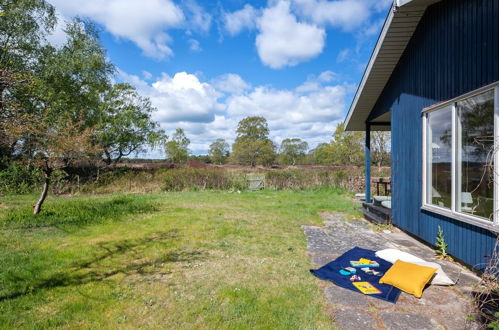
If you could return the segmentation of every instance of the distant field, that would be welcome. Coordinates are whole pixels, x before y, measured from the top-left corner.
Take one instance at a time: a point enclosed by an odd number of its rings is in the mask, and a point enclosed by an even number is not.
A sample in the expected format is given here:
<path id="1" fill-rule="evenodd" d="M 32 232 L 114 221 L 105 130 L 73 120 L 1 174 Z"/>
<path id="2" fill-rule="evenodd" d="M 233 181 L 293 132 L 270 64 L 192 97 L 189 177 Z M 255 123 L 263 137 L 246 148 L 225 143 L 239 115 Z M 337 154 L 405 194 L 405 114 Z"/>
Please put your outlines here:
<path id="1" fill-rule="evenodd" d="M 321 189 L 314 191 L 267 191 L 235 193 L 215 191 L 177 192 L 151 194 L 86 196 L 49 198 L 40 217 L 32 218 L 30 211 L 35 195 L 2 197 L 0 209 L 0 327 L 43 328 L 53 327 L 80 328 L 118 327 L 235 329 L 264 328 L 332 328 L 317 281 L 308 271 L 312 266 L 306 253 L 306 241 L 299 226 L 319 223 L 318 210 L 353 211 L 354 204 L 349 195 L 338 190 Z"/>

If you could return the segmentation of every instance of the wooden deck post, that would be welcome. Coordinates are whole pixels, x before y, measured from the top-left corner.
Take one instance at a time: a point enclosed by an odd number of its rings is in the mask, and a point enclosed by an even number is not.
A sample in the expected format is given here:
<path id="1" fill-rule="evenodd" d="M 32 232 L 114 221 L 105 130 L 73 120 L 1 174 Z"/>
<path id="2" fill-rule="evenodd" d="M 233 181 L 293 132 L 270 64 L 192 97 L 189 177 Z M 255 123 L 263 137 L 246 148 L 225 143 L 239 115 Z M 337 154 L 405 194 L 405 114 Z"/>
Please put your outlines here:
<path id="1" fill-rule="evenodd" d="M 371 203 L 371 154 L 370 147 L 371 149 L 370 136 L 371 127 L 370 123 L 366 122 L 365 141 L 365 202 L 367 203 Z"/>

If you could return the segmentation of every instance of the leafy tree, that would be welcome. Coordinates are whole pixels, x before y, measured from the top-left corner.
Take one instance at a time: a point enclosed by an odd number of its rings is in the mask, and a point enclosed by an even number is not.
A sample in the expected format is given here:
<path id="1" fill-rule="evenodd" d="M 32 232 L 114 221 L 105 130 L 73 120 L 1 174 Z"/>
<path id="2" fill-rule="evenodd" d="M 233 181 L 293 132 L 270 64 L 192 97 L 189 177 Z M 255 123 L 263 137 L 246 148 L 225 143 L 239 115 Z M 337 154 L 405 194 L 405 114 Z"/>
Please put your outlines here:
<path id="1" fill-rule="evenodd" d="M 46 37 L 53 29 L 56 23 L 55 9 L 50 4 L 43 0 L 2 0 L 0 3 L 0 68 L 8 68 L 17 73 L 32 68 L 37 65 L 41 49 Z M 2 86 L 0 84 L 0 91 L 3 91 Z"/>
<path id="2" fill-rule="evenodd" d="M 338 124 L 332 138 L 330 150 L 332 158 L 332 165 L 362 165 L 364 158 L 364 132 L 349 132 L 345 131 L 344 123 Z"/>
<path id="3" fill-rule="evenodd" d="M 282 163 L 290 165 L 294 165 L 305 157 L 308 147 L 308 143 L 298 138 L 285 138 L 281 143 L 280 150 L 280 154 Z"/>
<path id="4" fill-rule="evenodd" d="M 213 163 L 220 164 L 224 164 L 226 160 L 229 155 L 229 144 L 223 139 L 220 138 L 210 144 L 209 153 L 210 156 Z"/>
<path id="5" fill-rule="evenodd" d="M 333 156 L 331 148 L 331 143 L 320 143 L 313 149 L 309 151 L 308 157 L 310 161 L 311 164 L 322 165 L 329 165 L 333 163 Z"/>
<path id="6" fill-rule="evenodd" d="M 5 97 L 12 95 L 13 89 L 17 87 L 19 82 L 26 80 L 26 75 L 31 72 L 38 64 L 41 51 L 46 35 L 52 31 L 56 22 L 55 9 L 45 1 L 41 0 L 1 0 L 0 6 L 0 124 L 5 123 L 10 115 L 10 110 L 5 105 Z M 0 158 L 4 158 L 11 157 L 14 147 L 5 140 L 5 135 L 0 135 Z"/>
<path id="7" fill-rule="evenodd" d="M 158 125 L 151 120 L 151 114 L 154 110 L 149 99 L 141 97 L 133 87 L 127 84 L 120 83 L 111 87 L 104 95 L 102 105 L 102 116 L 98 126 L 98 141 L 103 151 L 103 159 L 107 165 L 118 163 L 122 157 L 145 150 L 146 145 L 154 147 L 166 138 L 164 131 L 158 129 Z"/>
<path id="8" fill-rule="evenodd" d="M 191 141 L 186 137 L 183 129 L 177 128 L 175 132 L 172 136 L 170 140 L 166 142 L 165 146 L 165 150 L 167 157 L 171 162 L 178 163 L 187 162 L 189 155 L 189 151 L 188 147 Z"/>
<path id="9" fill-rule="evenodd" d="M 46 120 L 48 125 L 52 122 L 58 122 L 62 118 L 70 119 L 74 122 L 79 122 L 86 127 L 95 128 L 101 117 L 101 99 L 102 93 L 109 88 L 109 76 L 113 71 L 112 65 L 107 61 L 105 53 L 96 36 L 92 30 L 87 30 L 78 20 L 69 25 L 66 31 L 68 39 L 65 45 L 60 48 L 56 48 L 50 45 L 44 46 L 40 53 L 36 67 L 21 74 L 25 83 L 14 85 L 4 97 L 4 103 L 10 105 L 3 114 L 6 121 L 12 109 L 16 109 L 17 115 L 22 114 L 30 115 L 34 118 Z M 30 144 L 24 141 L 30 137 L 26 135 L 21 137 L 18 141 L 11 142 L 11 151 L 18 142 L 23 149 L 16 148 L 16 152 L 29 158 L 32 151 L 27 148 Z"/>
<path id="10" fill-rule="evenodd" d="M 109 86 L 109 75 L 112 71 L 112 67 L 107 61 L 104 52 L 95 35 L 76 20 L 67 29 L 67 42 L 62 48 L 56 48 L 50 45 L 43 46 L 39 52 L 36 65 L 19 73 L 3 75 L 10 80 L 8 93 L 4 94 L 3 104 L 4 110 L 0 128 L 13 154 L 36 167 L 44 174 L 44 182 L 42 192 L 39 200 L 34 207 L 34 214 L 39 213 L 47 195 L 52 174 L 55 170 L 63 168 L 78 160 L 94 158 L 99 147 L 96 143 L 95 126 L 100 117 L 100 93 Z"/>
<path id="11" fill-rule="evenodd" d="M 17 143 L 17 148 L 27 149 L 31 151 L 28 157 L 24 158 L 29 164 L 35 166 L 43 173 L 44 177 L 42 191 L 39 200 L 35 205 L 33 211 L 35 215 L 39 213 L 47 196 L 52 174 L 55 170 L 67 167 L 77 160 L 92 159 L 99 151 L 93 142 L 95 134 L 93 129 L 85 126 L 83 121 L 74 122 L 71 118 L 60 118 L 56 121 L 48 118 L 43 114 L 33 115 L 21 114 L 9 117 L 9 122 L 5 123 L 5 135 L 8 140 L 13 141 L 17 141 L 23 138 L 23 145 Z"/>
<path id="12" fill-rule="evenodd" d="M 258 164 L 267 166 L 272 165 L 276 158 L 275 147 L 273 143 L 268 137 L 269 131 L 266 119 L 262 117 L 247 117 L 239 122 L 237 130 L 236 129 L 237 136 L 232 148 L 232 160 L 238 164 L 255 166 Z"/>
<path id="13" fill-rule="evenodd" d="M 253 139 L 268 139 L 269 131 L 267 122 L 265 118 L 260 116 L 250 116 L 241 120 L 238 124 L 237 130 L 236 131 L 237 137 Z"/>
<path id="14" fill-rule="evenodd" d="M 371 131 L 371 149 L 373 162 L 377 164 L 378 168 L 389 163 L 390 159 L 390 132 L 384 131 Z"/>

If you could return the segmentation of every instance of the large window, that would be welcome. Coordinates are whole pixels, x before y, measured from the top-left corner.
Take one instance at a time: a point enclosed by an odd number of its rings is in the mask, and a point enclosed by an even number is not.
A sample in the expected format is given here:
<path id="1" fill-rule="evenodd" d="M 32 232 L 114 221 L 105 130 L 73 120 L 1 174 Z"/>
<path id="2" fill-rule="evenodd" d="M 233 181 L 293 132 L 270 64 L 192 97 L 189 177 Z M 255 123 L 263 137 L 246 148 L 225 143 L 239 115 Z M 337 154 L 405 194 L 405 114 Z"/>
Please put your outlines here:
<path id="1" fill-rule="evenodd" d="M 499 132 L 499 86 L 491 86 L 448 102 L 425 109 L 423 113 L 424 127 L 424 163 L 423 174 L 424 178 L 423 207 L 430 210 L 462 220 L 499 228 L 499 217 L 497 213 L 499 206 L 499 158 L 497 150 L 499 146 L 498 140 Z"/>

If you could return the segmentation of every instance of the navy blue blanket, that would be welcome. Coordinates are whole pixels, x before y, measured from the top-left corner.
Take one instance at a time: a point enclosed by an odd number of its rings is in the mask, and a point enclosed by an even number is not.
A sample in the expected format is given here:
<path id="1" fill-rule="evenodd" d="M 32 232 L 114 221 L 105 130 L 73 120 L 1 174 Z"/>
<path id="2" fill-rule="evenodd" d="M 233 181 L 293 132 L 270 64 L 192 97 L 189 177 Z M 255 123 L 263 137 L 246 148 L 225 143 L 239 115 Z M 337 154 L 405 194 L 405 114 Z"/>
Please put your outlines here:
<path id="1" fill-rule="evenodd" d="M 373 251 L 356 247 L 346 252 L 335 260 L 316 270 L 310 270 L 311 273 L 320 279 L 324 280 L 328 280 L 341 287 L 361 293 L 352 283 L 350 280 L 351 275 L 341 275 L 339 271 L 346 267 L 350 267 L 350 261 L 356 261 L 362 258 L 364 258 L 376 261 L 379 265 L 379 267 L 371 268 L 382 273 L 382 276 L 393 264 L 375 256 L 375 251 Z M 356 268 L 356 275 L 361 276 L 361 282 L 367 281 L 380 290 L 381 294 L 369 294 L 371 296 L 394 303 L 396 302 L 400 294 L 400 290 L 390 285 L 378 283 L 381 276 L 369 275 L 363 271 L 359 268 Z"/>

